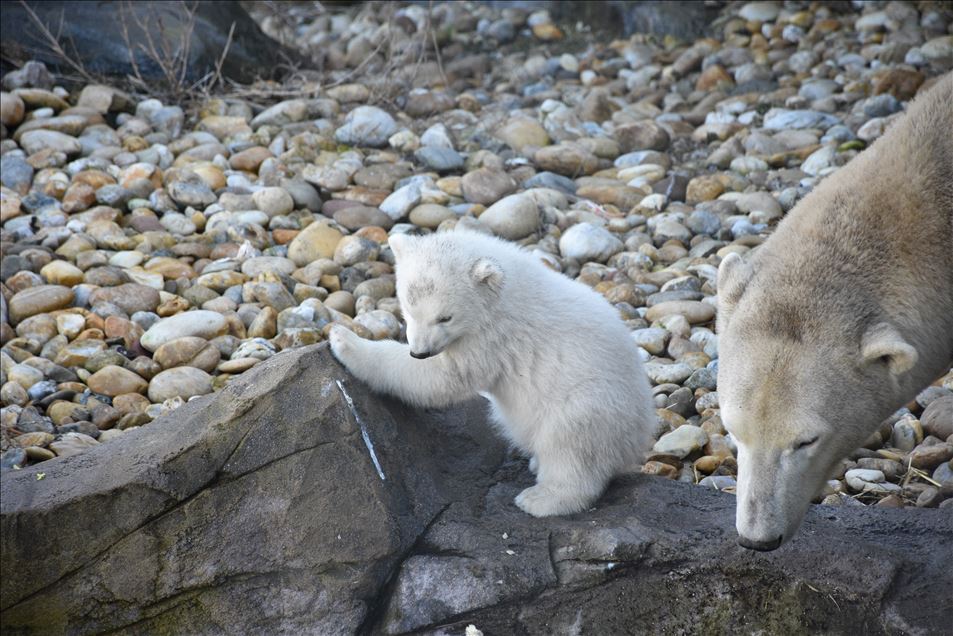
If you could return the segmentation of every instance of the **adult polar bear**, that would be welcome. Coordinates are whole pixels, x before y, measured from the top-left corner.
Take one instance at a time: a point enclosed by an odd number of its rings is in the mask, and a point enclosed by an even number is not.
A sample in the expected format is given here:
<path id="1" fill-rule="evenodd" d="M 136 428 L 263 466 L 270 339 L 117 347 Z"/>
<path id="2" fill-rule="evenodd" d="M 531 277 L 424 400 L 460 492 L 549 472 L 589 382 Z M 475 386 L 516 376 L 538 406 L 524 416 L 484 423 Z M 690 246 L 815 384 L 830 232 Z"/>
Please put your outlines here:
<path id="1" fill-rule="evenodd" d="M 720 352 L 718 386 L 723 419 L 738 445 L 737 529 L 741 545 L 758 550 L 774 550 L 797 531 L 810 502 L 839 461 L 868 438 L 881 422 L 947 370 L 953 358 L 953 74 L 947 74 L 911 104 L 908 111 L 871 147 L 827 179 L 797 205 L 746 264 L 737 254 L 724 258 L 718 273 Z"/>
<path id="2" fill-rule="evenodd" d="M 397 292 L 406 323 L 408 343 L 364 340 L 339 325 L 329 335 L 333 353 L 353 374 L 373 388 L 419 406 L 438 407 L 482 395 L 490 400 L 495 423 L 512 444 L 531 457 L 530 468 L 537 473 L 537 484 L 521 492 L 514 503 L 534 517 L 580 512 L 595 502 L 613 476 L 636 467 L 651 444 L 655 418 L 648 384 L 634 341 L 615 309 L 595 291 L 545 267 L 538 258 L 511 243 L 473 232 L 455 231 L 418 238 L 395 234 L 388 239 L 397 263 Z"/>

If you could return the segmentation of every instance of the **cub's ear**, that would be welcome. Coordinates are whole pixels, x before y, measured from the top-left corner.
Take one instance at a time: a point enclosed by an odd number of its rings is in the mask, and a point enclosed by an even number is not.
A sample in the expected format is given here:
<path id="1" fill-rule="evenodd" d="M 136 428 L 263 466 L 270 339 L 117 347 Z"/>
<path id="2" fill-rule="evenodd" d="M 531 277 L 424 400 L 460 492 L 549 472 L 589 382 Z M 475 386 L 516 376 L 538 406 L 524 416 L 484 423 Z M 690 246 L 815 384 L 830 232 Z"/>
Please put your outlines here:
<path id="1" fill-rule="evenodd" d="M 723 332 L 728 323 L 728 319 L 744 292 L 753 274 L 753 270 L 750 264 L 746 263 L 738 253 L 730 253 L 722 261 L 719 267 L 717 280 L 718 304 L 717 331 Z"/>
<path id="2" fill-rule="evenodd" d="M 415 240 L 413 237 L 405 234 L 395 234 L 388 237 L 388 243 L 394 255 L 395 259 L 399 260 L 404 256 L 409 253 Z"/>
<path id="3" fill-rule="evenodd" d="M 916 364 L 918 357 L 916 349 L 906 342 L 893 325 L 885 322 L 881 322 L 870 327 L 862 338 L 861 350 L 864 361 L 868 363 L 879 362 L 886 362 L 892 375 L 900 375 L 910 370 Z"/>
<path id="4" fill-rule="evenodd" d="M 500 264 L 496 261 L 490 258 L 483 257 L 477 260 L 471 268 L 471 276 L 476 283 L 488 286 L 493 292 L 497 293 L 502 289 L 504 281 L 504 273 Z"/>

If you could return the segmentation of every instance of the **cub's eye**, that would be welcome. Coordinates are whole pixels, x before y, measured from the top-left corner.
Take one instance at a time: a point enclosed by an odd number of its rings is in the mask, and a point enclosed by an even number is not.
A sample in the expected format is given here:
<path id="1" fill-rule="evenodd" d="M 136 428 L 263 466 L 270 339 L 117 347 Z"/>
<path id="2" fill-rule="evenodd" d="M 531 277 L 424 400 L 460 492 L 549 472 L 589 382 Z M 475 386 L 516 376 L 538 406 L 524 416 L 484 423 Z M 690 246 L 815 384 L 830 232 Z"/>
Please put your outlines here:
<path id="1" fill-rule="evenodd" d="M 442 316 L 437 319 L 437 323 L 447 323 L 451 321 L 452 320 L 452 316 Z"/>
<path id="2" fill-rule="evenodd" d="M 795 450 L 799 450 L 807 447 L 812 445 L 818 441 L 819 437 L 816 436 L 808 440 L 803 441 L 799 443 L 795 446 Z"/>

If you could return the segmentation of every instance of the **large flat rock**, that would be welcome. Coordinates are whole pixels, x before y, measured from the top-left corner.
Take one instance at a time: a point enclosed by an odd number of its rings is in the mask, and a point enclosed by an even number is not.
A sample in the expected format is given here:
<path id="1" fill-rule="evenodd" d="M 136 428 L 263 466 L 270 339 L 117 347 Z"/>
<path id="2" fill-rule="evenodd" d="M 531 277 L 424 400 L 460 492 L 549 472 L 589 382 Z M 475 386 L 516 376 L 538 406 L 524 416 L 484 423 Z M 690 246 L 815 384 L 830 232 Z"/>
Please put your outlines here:
<path id="1" fill-rule="evenodd" d="M 513 496 L 533 481 L 523 460 L 511 457 L 485 423 L 483 404 L 473 402 L 449 411 L 420 412 L 372 395 L 336 365 L 323 345 L 281 354 L 238 378 L 219 394 L 194 400 L 171 415 L 85 453 L 2 475 L 0 490 L 2 626 L 4 634 L 121 632 L 130 634 L 341 633 L 460 633 L 471 622 L 488 634 L 764 631 L 768 633 L 942 633 L 952 621 L 953 515 L 947 510 L 895 510 L 813 507 L 798 537 L 774 553 L 752 553 L 735 545 L 732 496 L 640 474 L 619 480 L 591 512 L 557 519 L 531 519 L 512 504 Z"/>

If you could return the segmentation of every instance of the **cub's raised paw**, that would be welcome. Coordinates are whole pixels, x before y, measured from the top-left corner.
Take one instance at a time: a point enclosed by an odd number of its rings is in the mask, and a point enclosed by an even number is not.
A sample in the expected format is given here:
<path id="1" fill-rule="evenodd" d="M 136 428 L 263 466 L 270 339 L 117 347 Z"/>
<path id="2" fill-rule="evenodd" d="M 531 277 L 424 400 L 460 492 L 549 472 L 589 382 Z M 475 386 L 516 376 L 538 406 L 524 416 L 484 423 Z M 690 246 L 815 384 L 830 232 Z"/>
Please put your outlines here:
<path id="1" fill-rule="evenodd" d="M 586 509 L 588 502 L 582 500 L 578 497 L 559 494 L 544 486 L 538 484 L 524 490 L 514 499 L 514 503 L 523 511 L 535 517 L 543 517 L 575 513 Z"/>
<path id="2" fill-rule="evenodd" d="M 336 359 L 343 364 L 347 365 L 348 359 L 348 355 L 354 351 L 360 338 L 350 330 L 340 325 L 335 325 L 331 328 L 329 339 L 331 350 Z"/>

